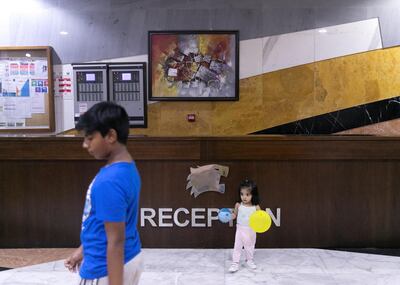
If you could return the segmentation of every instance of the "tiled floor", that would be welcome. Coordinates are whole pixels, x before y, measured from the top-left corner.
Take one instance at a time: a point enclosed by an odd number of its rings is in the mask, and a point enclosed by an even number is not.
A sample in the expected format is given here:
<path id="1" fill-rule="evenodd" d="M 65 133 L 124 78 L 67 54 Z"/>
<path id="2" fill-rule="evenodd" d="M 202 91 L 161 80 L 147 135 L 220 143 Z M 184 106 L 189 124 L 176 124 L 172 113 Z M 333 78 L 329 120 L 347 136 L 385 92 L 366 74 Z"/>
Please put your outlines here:
<path id="1" fill-rule="evenodd" d="M 44 263 L 57 260 L 64 259 L 70 255 L 75 249 L 71 248 L 29 248 L 23 249 L 0 249 L 0 268 L 15 268 Z"/>
<path id="2" fill-rule="evenodd" d="M 234 274 L 227 272 L 230 262 L 231 249 L 144 249 L 143 254 L 145 261 L 145 270 L 141 279 L 140 285 L 195 284 L 207 285 L 211 284 L 215 285 L 222 284 L 237 285 L 266 284 L 295 285 L 299 284 L 312 285 L 378 285 L 391 285 L 400 284 L 400 257 L 316 249 L 256 249 L 255 260 L 259 268 L 253 271 L 243 266 Z M 0 284 L 18 285 L 55 284 L 66 285 L 76 284 L 78 278 L 77 274 L 70 273 L 64 268 L 62 260 L 54 262 L 47 263 L 0 272 Z"/>

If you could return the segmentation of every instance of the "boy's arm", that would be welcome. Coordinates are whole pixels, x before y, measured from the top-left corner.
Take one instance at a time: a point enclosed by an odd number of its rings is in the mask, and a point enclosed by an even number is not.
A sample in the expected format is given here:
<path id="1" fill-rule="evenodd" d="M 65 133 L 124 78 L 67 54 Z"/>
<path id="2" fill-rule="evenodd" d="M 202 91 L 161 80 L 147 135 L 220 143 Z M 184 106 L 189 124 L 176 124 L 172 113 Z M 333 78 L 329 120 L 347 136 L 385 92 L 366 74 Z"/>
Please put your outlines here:
<path id="1" fill-rule="evenodd" d="M 232 220 L 236 219 L 237 218 L 238 210 L 238 209 L 240 205 L 239 203 L 236 203 L 232 214 Z"/>
<path id="2" fill-rule="evenodd" d="M 83 258 L 83 248 L 81 244 L 80 247 L 75 250 L 64 262 L 65 267 L 70 271 L 72 272 L 76 272 L 78 270 Z"/>
<path id="3" fill-rule="evenodd" d="M 109 285 L 122 285 L 123 283 L 124 252 L 125 234 L 125 222 L 105 222 L 105 227 L 107 238 L 107 267 L 108 271 Z"/>

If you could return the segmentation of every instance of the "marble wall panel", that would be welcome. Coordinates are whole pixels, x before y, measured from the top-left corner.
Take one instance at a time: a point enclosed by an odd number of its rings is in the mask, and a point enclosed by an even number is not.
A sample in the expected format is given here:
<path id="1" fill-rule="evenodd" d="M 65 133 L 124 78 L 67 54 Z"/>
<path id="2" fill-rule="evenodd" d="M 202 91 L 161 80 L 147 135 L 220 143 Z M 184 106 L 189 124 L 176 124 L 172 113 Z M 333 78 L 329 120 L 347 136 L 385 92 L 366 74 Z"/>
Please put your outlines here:
<path id="1" fill-rule="evenodd" d="M 400 97 L 395 98 L 386 99 L 370 103 L 361 105 L 319 115 L 270 128 L 256 132 L 256 134 L 303 134 L 312 135 L 331 134 L 335 133 L 340 134 L 368 134 L 369 130 L 373 134 L 385 134 L 384 131 L 389 130 L 387 135 L 394 134 L 393 130 L 388 128 L 385 124 L 383 128 L 376 126 L 383 122 L 390 121 L 400 118 Z M 345 130 L 354 130 L 354 132 L 350 131 L 348 132 Z M 376 127 L 367 127 L 370 125 Z"/>
<path id="2" fill-rule="evenodd" d="M 272 36 L 242 41 L 240 47 L 240 78 L 247 78 L 247 77 L 291 67 L 314 62 L 382 48 L 382 42 L 378 18 L 322 28 Z M 262 53 L 260 56 L 260 39 L 262 42 Z M 259 69 L 260 58 L 262 62 L 262 70 Z"/>
<path id="3" fill-rule="evenodd" d="M 159 102 L 148 105 L 148 128 L 131 130 L 132 134 L 179 136 L 204 135 L 215 135 L 234 134 L 238 135 L 251 132 L 254 128 L 258 129 L 263 128 L 265 112 L 262 108 L 263 104 L 263 97 L 258 95 L 262 93 L 262 81 L 257 77 L 253 77 L 241 82 L 239 92 L 243 95 L 239 101 L 215 102 Z M 196 122 L 188 122 L 186 118 L 187 114 L 196 114 Z"/>
<path id="4" fill-rule="evenodd" d="M 195 136 L 207 133 L 212 133 L 213 117 L 215 103 L 211 102 L 199 102 L 194 104 L 191 102 L 169 102 L 168 105 L 164 105 L 160 107 L 160 113 L 159 122 L 161 125 L 158 132 L 159 135 L 168 135 L 172 132 L 179 136 L 186 136 L 191 135 Z M 196 122 L 188 122 L 187 117 L 188 114 L 195 114 L 196 118 Z M 153 104 L 148 107 L 150 107 L 157 104 Z"/>
<path id="5" fill-rule="evenodd" d="M 400 67 L 396 64 L 400 49 L 394 48 L 359 54 L 351 56 L 316 63 L 316 80 L 320 82 L 321 88 L 326 94 L 323 104 L 324 108 L 320 112 L 324 113 L 329 109 L 335 109 L 337 110 L 398 96 L 400 88 L 400 78 L 398 75 L 400 71 Z"/>
<path id="6" fill-rule="evenodd" d="M 400 119 L 395 119 L 389 121 L 377 123 L 375 124 L 364 126 L 335 133 L 335 134 L 340 135 L 364 135 L 387 136 L 400 136 Z"/>
<path id="7" fill-rule="evenodd" d="M 270 134 L 328 134 L 362 126 L 399 118 L 400 114 L 398 108 L 398 97 L 400 93 L 400 80 L 398 62 L 400 48 L 393 48 L 354 55 L 315 63 L 315 90 L 314 94 L 315 102 L 310 102 L 301 109 L 301 119 L 262 130 L 257 133 Z"/>
<path id="8" fill-rule="evenodd" d="M 315 61 L 319 61 L 341 56 L 353 54 L 382 48 L 382 43 L 379 22 L 377 18 L 346 24 L 327 27 L 315 30 Z"/>
<path id="9" fill-rule="evenodd" d="M 259 95 L 262 94 L 262 82 L 256 77 L 252 77 L 240 82 L 239 93 L 241 96 L 239 101 L 231 102 L 221 102 L 215 103 L 214 113 L 211 116 L 213 124 L 212 127 L 212 135 L 229 134 L 239 135 L 244 133 L 248 133 L 251 129 L 261 127 L 264 123 L 266 114 L 263 105 L 264 107 L 263 97 Z"/>
<path id="10" fill-rule="evenodd" d="M 281 35 L 263 38 L 263 55 L 262 59 L 263 65 L 263 73 L 269 72 L 305 64 L 310 63 L 315 61 L 315 34 L 313 30 L 305 31 Z"/>
<path id="11" fill-rule="evenodd" d="M 314 63 L 300 66 L 264 74 L 260 78 L 263 83 L 263 89 L 261 95 L 263 99 L 263 105 L 262 107 L 266 113 L 264 124 L 271 125 L 281 124 L 279 122 L 289 122 L 294 120 L 292 119 L 301 116 L 307 116 L 309 106 L 313 104 L 314 84 L 315 79 L 314 78 Z"/>
<path id="12" fill-rule="evenodd" d="M 149 128 L 135 131 L 139 133 L 151 135 L 163 134 L 172 135 L 241 135 L 255 132 L 288 123 L 353 107 L 399 96 L 400 92 L 400 68 L 398 63 L 400 56 L 400 48 L 390 48 L 392 49 L 377 50 L 323 61 L 280 70 L 240 80 L 240 102 L 213 102 L 208 105 L 201 105 L 205 102 L 176 103 L 166 102 L 149 105 Z M 175 114 L 179 114 L 179 121 L 185 114 L 194 112 L 199 109 L 198 116 L 210 123 L 205 128 L 202 124 L 192 123 L 190 128 L 173 122 L 176 120 Z M 155 119 L 155 108 L 160 108 L 162 114 L 159 120 Z M 160 129 L 164 130 L 159 133 Z"/>
<path id="13" fill-rule="evenodd" d="M 239 53 L 240 51 L 239 60 L 239 78 L 241 79 L 259 75 L 263 73 L 263 66 L 262 60 L 260 60 L 263 56 L 263 38 L 240 41 Z"/>

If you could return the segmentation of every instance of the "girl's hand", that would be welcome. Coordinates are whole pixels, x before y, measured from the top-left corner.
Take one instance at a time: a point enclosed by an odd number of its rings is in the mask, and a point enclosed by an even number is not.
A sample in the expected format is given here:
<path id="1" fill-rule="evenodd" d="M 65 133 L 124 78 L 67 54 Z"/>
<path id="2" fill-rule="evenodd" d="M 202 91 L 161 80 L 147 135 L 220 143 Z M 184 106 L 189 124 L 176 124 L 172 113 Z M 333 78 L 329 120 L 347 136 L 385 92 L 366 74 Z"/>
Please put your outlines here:
<path id="1" fill-rule="evenodd" d="M 233 213 L 231 215 L 231 219 L 233 220 L 237 218 L 238 209 L 240 205 L 239 203 L 236 203 L 234 209 L 233 208 Z"/>

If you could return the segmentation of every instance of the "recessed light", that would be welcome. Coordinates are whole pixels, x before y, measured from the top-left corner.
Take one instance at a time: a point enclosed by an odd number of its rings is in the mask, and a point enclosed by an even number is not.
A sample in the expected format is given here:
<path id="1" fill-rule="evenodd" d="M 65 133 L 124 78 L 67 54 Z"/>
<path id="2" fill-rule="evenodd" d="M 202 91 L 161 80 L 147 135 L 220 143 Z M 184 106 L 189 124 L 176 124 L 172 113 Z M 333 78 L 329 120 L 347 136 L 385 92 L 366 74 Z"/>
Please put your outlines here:
<path id="1" fill-rule="evenodd" d="M 68 35 L 68 32 L 66 31 L 60 31 L 60 35 Z"/>
<path id="2" fill-rule="evenodd" d="M 26 57 L 31 57 L 31 54 L 30 53 L 26 53 Z"/>
<path id="3" fill-rule="evenodd" d="M 325 29 L 319 29 L 318 32 L 321 33 L 327 33 L 327 30 Z"/>

